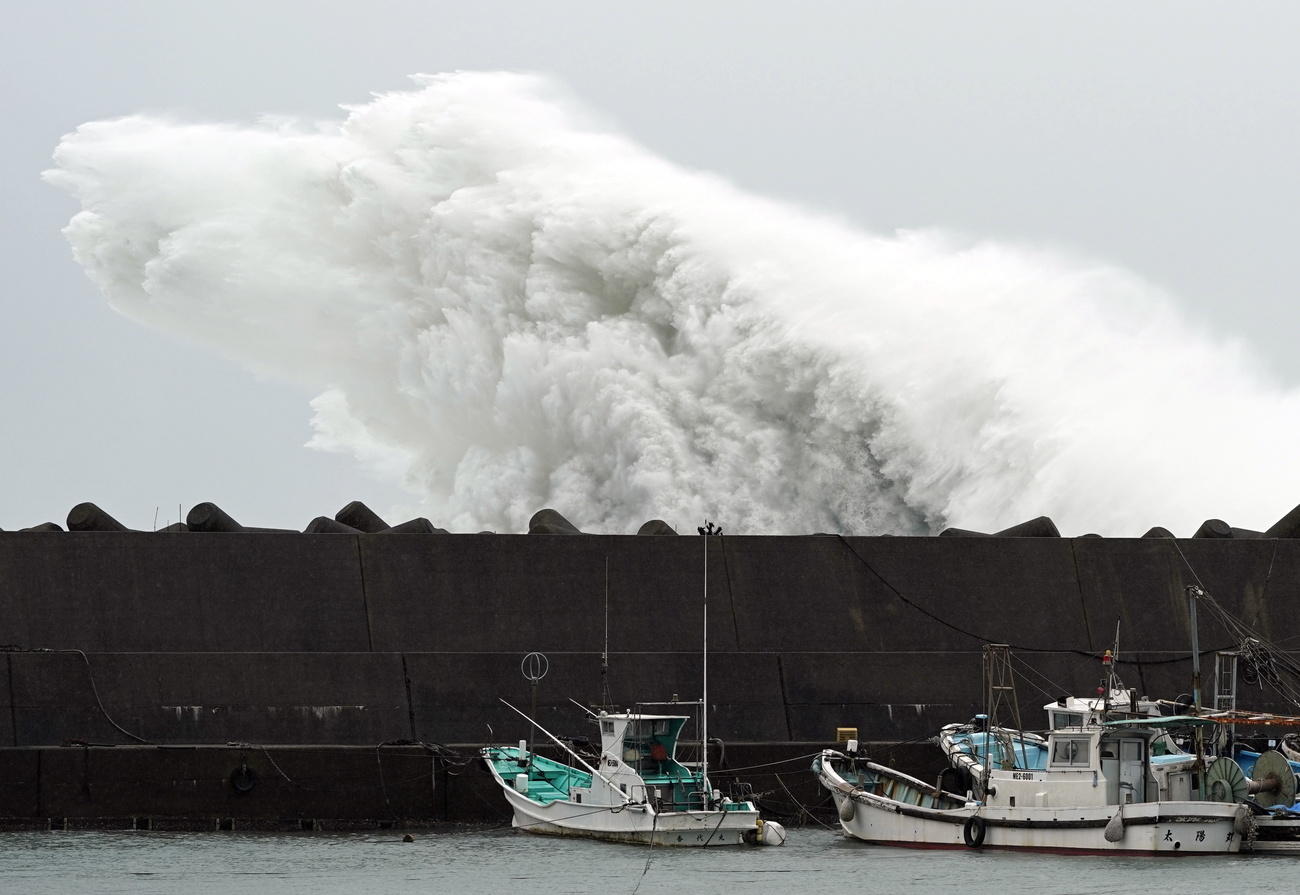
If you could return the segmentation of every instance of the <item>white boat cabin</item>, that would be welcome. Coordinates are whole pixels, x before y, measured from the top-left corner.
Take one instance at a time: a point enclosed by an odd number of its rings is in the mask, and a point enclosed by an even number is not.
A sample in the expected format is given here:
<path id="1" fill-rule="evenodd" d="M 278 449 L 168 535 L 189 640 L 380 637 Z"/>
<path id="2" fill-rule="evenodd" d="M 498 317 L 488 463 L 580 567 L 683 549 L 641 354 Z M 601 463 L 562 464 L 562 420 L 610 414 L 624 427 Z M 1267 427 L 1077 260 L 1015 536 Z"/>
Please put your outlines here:
<path id="1" fill-rule="evenodd" d="M 676 751 L 682 729 L 689 720 L 688 716 L 601 712 L 595 719 L 599 726 L 601 741 L 601 753 L 597 769 L 616 790 L 617 795 L 596 779 L 591 787 L 573 789 L 575 801 L 593 804 L 619 804 L 626 797 L 634 802 L 653 804 L 659 812 L 707 809 L 716 795 L 708 792 L 700 774 L 677 760 Z"/>
<path id="2" fill-rule="evenodd" d="M 1103 723 L 1116 717 L 1126 715 L 1134 717 L 1159 717 L 1163 712 L 1158 702 L 1145 697 L 1138 697 L 1135 690 L 1112 689 L 1107 699 L 1100 696 L 1090 698 L 1064 697 L 1044 706 L 1049 720 L 1049 728 L 1078 727 Z"/>
<path id="3" fill-rule="evenodd" d="M 1050 731 L 1036 761 L 1027 767 L 1023 761 L 994 763 L 984 801 L 991 807 L 1046 807 L 1115 805 L 1200 798 L 1201 776 L 1194 756 L 1180 751 L 1161 728 L 1162 724 L 1196 722 L 1185 718 L 1151 718 L 1082 726 L 1059 726 Z M 1019 758 L 1023 750 L 1006 750 Z"/>

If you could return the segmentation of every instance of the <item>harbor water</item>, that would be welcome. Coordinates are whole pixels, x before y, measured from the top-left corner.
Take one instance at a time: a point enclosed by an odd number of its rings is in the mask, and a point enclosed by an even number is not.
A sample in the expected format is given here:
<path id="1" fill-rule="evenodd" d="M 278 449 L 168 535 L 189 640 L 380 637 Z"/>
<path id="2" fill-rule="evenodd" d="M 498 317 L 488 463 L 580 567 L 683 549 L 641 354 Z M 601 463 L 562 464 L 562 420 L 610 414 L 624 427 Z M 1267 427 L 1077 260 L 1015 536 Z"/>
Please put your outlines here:
<path id="1" fill-rule="evenodd" d="M 693 892 L 798 893 L 930 892 L 959 887 L 963 893 L 1106 893 L 1138 892 L 1219 893 L 1239 891 L 1247 880 L 1251 892 L 1294 892 L 1296 865 L 1290 857 L 1250 856 L 1151 859 L 1028 855 L 990 851 L 928 851 L 873 847 L 817 827 L 792 829 L 788 845 L 780 848 L 656 849 L 526 835 L 504 828 L 414 833 L 415 841 L 404 844 L 401 833 L 303 834 L 116 832 L 29 832 L 0 834 L 0 890 L 35 895 L 202 892 L 206 895 L 412 893 L 598 893 L 616 895 Z"/>

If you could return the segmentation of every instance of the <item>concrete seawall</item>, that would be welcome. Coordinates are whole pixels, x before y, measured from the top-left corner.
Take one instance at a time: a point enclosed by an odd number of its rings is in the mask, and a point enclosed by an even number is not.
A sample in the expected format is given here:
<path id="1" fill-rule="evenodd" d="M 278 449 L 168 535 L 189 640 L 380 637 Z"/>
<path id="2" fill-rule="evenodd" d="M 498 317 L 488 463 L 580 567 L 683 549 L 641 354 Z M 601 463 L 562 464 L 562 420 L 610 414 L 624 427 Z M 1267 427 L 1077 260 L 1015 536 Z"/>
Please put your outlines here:
<path id="1" fill-rule="evenodd" d="M 699 697 L 704 538 L 692 537 L 528 535 L 25 532 L 0 534 L 0 696 L 0 817 L 19 818 L 188 815 L 183 789 L 148 780 L 204 780 L 230 790 L 232 746 L 316 749 L 317 777 L 364 789 L 345 798 L 368 816 L 383 793 L 347 762 L 375 764 L 377 750 L 429 762 L 424 784 L 447 773 L 443 803 L 411 801 L 398 814 L 409 819 L 479 820 L 455 791 L 472 777 L 419 746 L 386 746 L 393 741 L 452 744 L 516 740 L 527 732 L 498 696 L 525 707 L 531 696 L 518 664 L 528 650 L 547 653 L 551 670 L 538 689 L 539 719 L 562 734 L 590 733 L 570 699 L 599 701 L 608 560 L 609 686 L 615 702 Z M 784 757 L 833 738 L 836 727 L 857 727 L 862 738 L 883 744 L 921 739 L 978 709 L 980 648 L 987 639 L 1010 643 L 1030 673 L 1018 694 L 1026 725 L 1040 725 L 1042 704 L 1056 695 L 1091 692 L 1101 674 L 1094 657 L 1113 642 L 1118 621 L 1125 682 L 1146 694 L 1171 698 L 1190 689 L 1189 632 L 1183 587 L 1199 580 L 1223 608 L 1278 644 L 1299 643 L 1300 541 L 1287 539 L 879 538 L 729 536 L 709 539 L 710 730 L 734 756 L 749 743 Z M 126 802 L 50 801 L 85 780 L 87 762 L 142 783 Z M 1204 651 L 1238 645 L 1208 612 L 1201 613 L 1200 641 Z M 284 794 L 266 817 L 336 817 Z M 1245 687 L 1241 699 L 1254 708 L 1288 711 L 1266 691 Z M 235 808 L 196 794 L 203 818 L 240 817 Z M 182 774 L 175 762 L 199 762 L 218 753 L 222 769 Z"/>

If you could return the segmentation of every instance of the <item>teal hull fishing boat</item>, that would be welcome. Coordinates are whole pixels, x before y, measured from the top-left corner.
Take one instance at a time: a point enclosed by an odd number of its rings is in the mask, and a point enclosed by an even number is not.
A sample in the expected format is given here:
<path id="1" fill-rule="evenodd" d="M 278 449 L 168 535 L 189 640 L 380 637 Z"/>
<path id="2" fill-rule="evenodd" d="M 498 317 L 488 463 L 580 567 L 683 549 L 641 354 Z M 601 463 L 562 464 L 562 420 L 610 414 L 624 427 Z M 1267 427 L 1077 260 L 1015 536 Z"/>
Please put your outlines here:
<path id="1" fill-rule="evenodd" d="M 481 754 L 513 810 L 513 826 L 525 832 L 579 837 L 660 846 L 708 847 L 750 844 L 783 845 L 786 833 L 779 823 L 764 821 L 752 801 L 733 801 L 712 787 L 704 768 L 690 768 L 676 758 L 677 741 L 689 716 L 603 712 L 594 716 L 601 733 L 601 753 L 589 761 L 538 726 L 575 764 L 552 760 L 529 749 L 526 741 L 510 747 L 485 747 Z"/>
<path id="2" fill-rule="evenodd" d="M 679 707 L 693 703 L 644 703 L 633 711 L 596 713 L 584 708 L 599 728 L 601 753 L 587 759 L 520 710 L 501 700 L 559 747 L 573 764 L 540 756 L 523 740 L 515 747 L 485 746 L 481 754 L 512 808 L 514 826 L 521 831 L 661 846 L 704 847 L 750 844 L 782 845 L 787 837 L 782 825 L 764 821 L 752 800 L 734 800 L 715 790 L 708 776 L 708 542 L 722 531 L 708 523 L 698 531 L 704 536 L 703 665 L 703 697 L 694 704 L 700 713 L 699 766 L 690 767 L 677 758 L 678 742 L 690 715 L 644 713 L 642 707 Z M 547 662 L 541 653 L 530 653 L 520 665 L 525 677 L 534 684 L 534 715 L 537 683 L 546 674 Z M 606 643 L 602 658 L 602 676 L 608 672 L 608 591 L 606 595 Z"/>

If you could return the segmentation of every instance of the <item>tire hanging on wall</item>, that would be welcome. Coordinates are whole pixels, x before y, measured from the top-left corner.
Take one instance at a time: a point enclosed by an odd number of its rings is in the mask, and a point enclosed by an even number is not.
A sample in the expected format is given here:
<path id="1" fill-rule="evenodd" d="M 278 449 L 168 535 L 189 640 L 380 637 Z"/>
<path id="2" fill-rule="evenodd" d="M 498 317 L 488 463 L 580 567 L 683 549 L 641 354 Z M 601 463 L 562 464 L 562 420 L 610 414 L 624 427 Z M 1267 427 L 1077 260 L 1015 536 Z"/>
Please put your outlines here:
<path id="1" fill-rule="evenodd" d="M 966 821 L 963 827 L 963 840 L 968 847 L 976 849 L 983 846 L 987 832 L 986 820 L 978 814 L 973 814 Z"/>
<path id="2" fill-rule="evenodd" d="M 236 793 L 243 794 L 250 792 L 256 786 L 257 774 L 244 762 L 232 772 L 229 779 L 232 787 Z"/>

